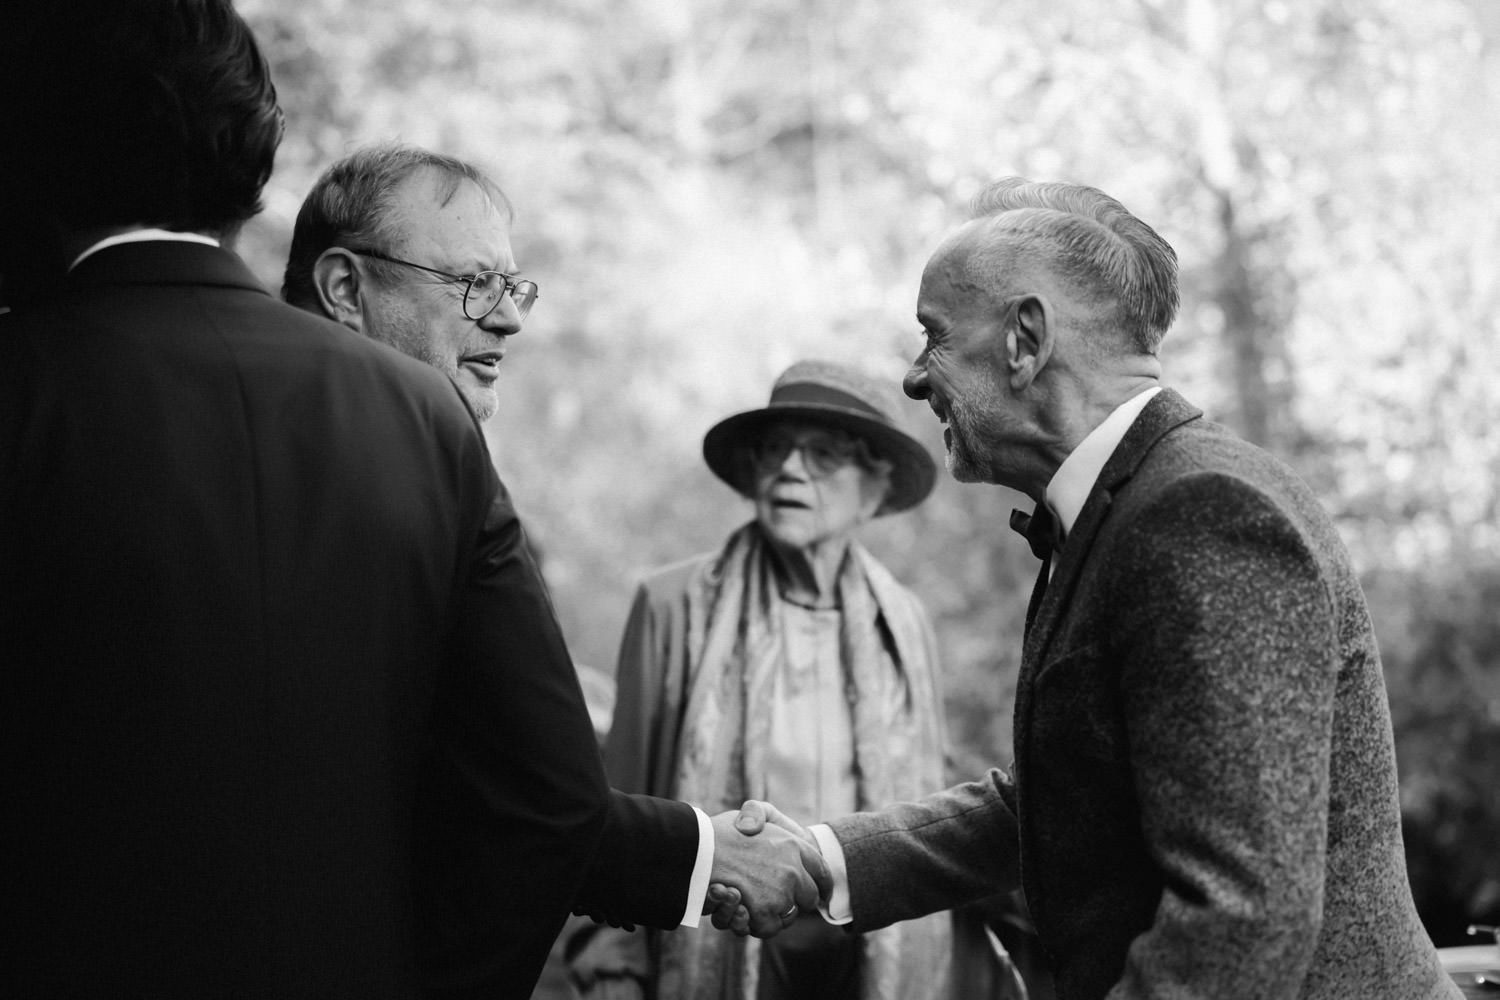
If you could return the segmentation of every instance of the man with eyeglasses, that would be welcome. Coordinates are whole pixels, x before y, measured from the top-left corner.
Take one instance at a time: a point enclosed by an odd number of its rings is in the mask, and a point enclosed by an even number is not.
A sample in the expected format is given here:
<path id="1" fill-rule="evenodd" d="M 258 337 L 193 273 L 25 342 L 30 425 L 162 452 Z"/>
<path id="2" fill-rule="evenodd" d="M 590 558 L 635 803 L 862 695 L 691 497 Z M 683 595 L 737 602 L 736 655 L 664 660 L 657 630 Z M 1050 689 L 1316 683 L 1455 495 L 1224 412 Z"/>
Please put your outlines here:
<path id="1" fill-rule="evenodd" d="M 434 367 L 452 379 L 480 422 L 487 420 L 497 409 L 496 381 L 508 338 L 518 333 L 538 293 L 537 283 L 518 275 L 509 237 L 513 209 L 502 190 L 480 170 L 458 159 L 409 146 L 391 144 L 366 148 L 336 162 L 319 178 L 299 212 L 284 278 L 283 297 L 290 303 L 328 317 Z"/>
<path id="2" fill-rule="evenodd" d="M 356 151 L 328 167 L 307 196 L 297 218 L 282 290 L 288 303 L 322 314 L 448 374 L 480 422 L 495 413 L 497 367 L 538 295 L 536 282 L 518 276 L 509 237 L 512 209 L 503 191 L 480 168 L 453 157 L 404 144 L 380 144 Z M 771 878 L 762 876 L 761 845 L 732 831 L 732 812 L 711 819 L 697 808 L 667 799 L 612 793 L 603 837 L 574 904 L 578 911 L 609 922 L 667 928 L 697 924 L 712 878 L 716 906 L 733 908 L 768 935 L 778 932 L 793 898 L 783 888 L 794 875 L 805 907 L 816 899 L 815 880 L 826 877 L 819 855 L 790 836 L 773 851 L 781 874 Z"/>

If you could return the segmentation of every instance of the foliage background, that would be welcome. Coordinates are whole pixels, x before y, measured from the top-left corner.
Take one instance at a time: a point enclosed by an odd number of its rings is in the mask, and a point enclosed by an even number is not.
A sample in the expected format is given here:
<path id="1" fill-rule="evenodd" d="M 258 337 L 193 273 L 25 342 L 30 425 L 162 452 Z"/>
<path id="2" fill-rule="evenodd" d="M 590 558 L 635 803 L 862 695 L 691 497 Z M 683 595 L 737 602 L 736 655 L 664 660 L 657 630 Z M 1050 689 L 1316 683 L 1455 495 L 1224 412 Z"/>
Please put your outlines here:
<path id="1" fill-rule="evenodd" d="M 1178 248 L 1185 306 L 1164 351 L 1168 380 L 1215 417 L 1290 460 L 1332 507 L 1364 575 L 1378 624 L 1397 732 L 1412 880 L 1424 918 L 1439 944 L 1461 943 L 1466 921 L 1500 922 L 1500 551 L 1497 410 L 1500 218 L 1500 3 L 1487 0 L 706 0 L 240 0 L 273 63 L 289 125 L 263 214 L 242 235 L 240 252 L 277 288 L 292 221 L 318 170 L 361 143 L 395 137 L 470 158 L 494 170 L 518 206 L 515 252 L 543 295 L 502 369 L 503 407 L 486 428 L 494 456 L 544 553 L 560 614 L 578 660 L 609 672 L 635 579 L 648 568 L 712 547 L 749 512 L 701 463 L 701 435 L 719 417 L 763 404 L 771 379 L 794 359 L 812 356 L 851 362 L 895 384 L 918 345 L 913 307 L 922 262 L 977 188 L 1003 173 L 1094 183 L 1120 198 Z M 942 638 L 956 777 L 1009 758 L 1010 703 L 1033 561 L 1004 524 L 1018 497 L 1003 489 L 962 487 L 946 478 L 919 511 L 870 526 L 865 541 L 930 604 Z M 935 421 L 911 404 L 908 429 L 941 453 Z"/>

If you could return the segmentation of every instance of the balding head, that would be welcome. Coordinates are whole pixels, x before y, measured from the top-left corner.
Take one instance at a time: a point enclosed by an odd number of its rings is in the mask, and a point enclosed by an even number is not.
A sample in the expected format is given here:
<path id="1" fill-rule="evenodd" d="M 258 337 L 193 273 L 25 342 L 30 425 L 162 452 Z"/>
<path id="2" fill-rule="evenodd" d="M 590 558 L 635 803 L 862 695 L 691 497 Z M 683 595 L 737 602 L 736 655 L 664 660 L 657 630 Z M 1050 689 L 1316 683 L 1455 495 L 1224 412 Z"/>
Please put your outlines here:
<path id="1" fill-rule="evenodd" d="M 1156 383 L 1161 374 L 1156 349 L 1177 307 L 1175 255 L 1164 241 L 1112 199 L 1091 188 L 1008 180 L 989 186 L 975 203 L 976 216 L 943 241 L 924 268 L 916 312 L 927 341 L 903 382 L 908 396 L 926 400 L 947 429 L 949 468 L 959 480 L 1001 483 L 1038 497 L 1058 467 L 1085 436 L 1123 402 Z"/>
<path id="2" fill-rule="evenodd" d="M 973 221 L 953 236 L 966 253 L 966 268 L 976 285 L 1002 286 L 1010 294 L 1018 277 L 1049 285 L 1062 308 L 1094 317 L 1087 325 L 1117 330 L 1134 350 L 1154 355 L 1174 318 L 1179 303 L 1176 254 L 1166 241 L 1115 199 L 1092 187 L 1062 183 L 1037 183 L 1011 176 L 988 185 L 970 204 Z"/>

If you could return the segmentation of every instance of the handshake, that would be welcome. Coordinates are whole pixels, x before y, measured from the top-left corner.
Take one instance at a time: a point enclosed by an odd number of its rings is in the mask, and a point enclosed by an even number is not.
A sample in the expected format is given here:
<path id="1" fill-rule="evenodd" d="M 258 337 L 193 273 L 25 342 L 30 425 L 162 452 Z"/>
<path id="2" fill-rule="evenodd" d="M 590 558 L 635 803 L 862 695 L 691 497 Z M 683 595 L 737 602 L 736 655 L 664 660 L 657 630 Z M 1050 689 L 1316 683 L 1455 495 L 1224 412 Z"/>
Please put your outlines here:
<path id="1" fill-rule="evenodd" d="M 793 923 L 801 912 L 812 912 L 832 893 L 833 878 L 813 835 L 768 803 L 753 800 L 745 802 L 740 812 L 726 811 L 712 818 L 715 842 L 711 881 L 702 913 L 711 915 L 713 925 L 742 937 L 749 934 L 768 939 Z"/>

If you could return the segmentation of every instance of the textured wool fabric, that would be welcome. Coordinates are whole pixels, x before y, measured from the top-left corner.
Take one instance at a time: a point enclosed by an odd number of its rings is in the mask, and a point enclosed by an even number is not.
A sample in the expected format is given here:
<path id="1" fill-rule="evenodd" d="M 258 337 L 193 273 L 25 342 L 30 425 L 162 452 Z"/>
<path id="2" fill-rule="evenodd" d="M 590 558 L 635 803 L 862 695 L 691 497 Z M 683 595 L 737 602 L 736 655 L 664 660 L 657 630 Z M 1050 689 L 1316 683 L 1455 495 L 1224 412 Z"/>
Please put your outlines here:
<path id="1" fill-rule="evenodd" d="M 924 800 L 831 823 L 846 853 L 855 928 L 876 927 L 1022 883 L 1040 938 L 1052 958 L 1060 1000 L 1172 997 L 1417 1000 L 1457 996 L 1414 910 L 1404 866 L 1392 734 L 1379 657 L 1362 593 L 1335 527 L 1306 486 L 1282 463 L 1207 421 L 1178 395 L 1165 390 L 1147 405 L 1101 473 L 1059 556 L 1026 637 L 1016 700 L 1014 768 Z"/>

